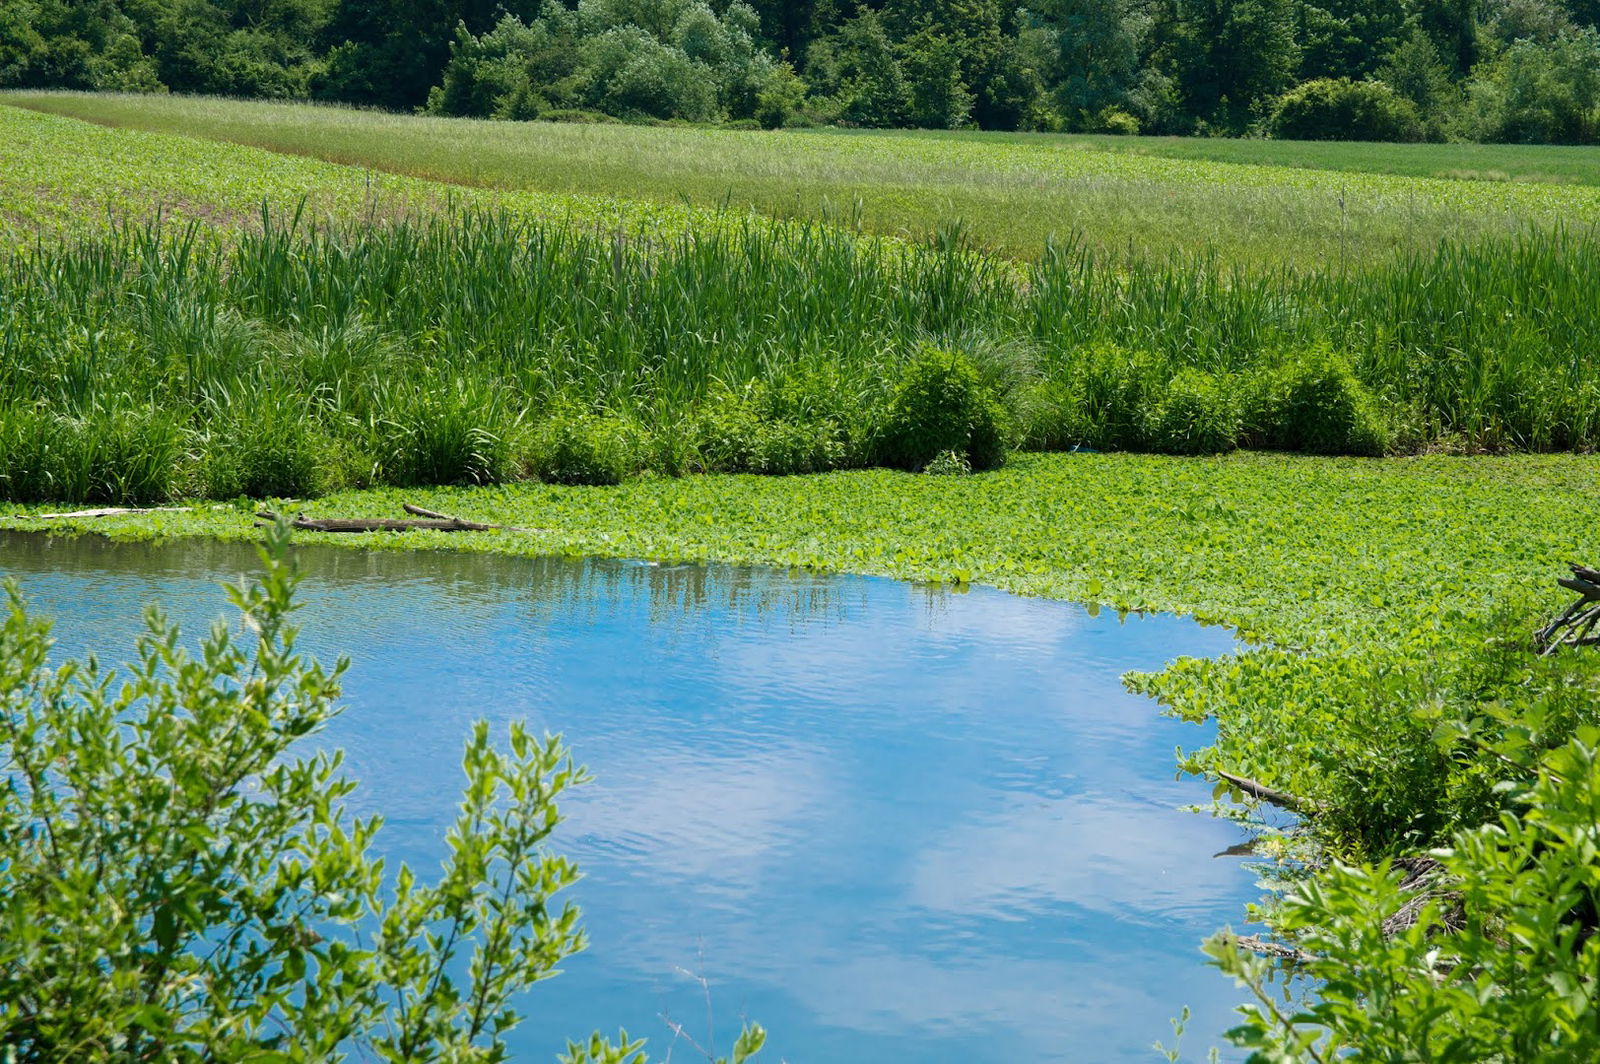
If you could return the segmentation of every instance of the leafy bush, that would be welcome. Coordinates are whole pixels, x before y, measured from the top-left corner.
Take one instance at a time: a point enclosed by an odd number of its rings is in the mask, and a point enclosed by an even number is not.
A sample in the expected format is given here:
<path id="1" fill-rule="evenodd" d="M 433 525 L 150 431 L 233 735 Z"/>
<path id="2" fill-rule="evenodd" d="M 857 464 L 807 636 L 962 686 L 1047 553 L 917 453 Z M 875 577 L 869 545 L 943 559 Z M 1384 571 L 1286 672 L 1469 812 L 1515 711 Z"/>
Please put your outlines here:
<path id="1" fill-rule="evenodd" d="M 1143 450 L 1149 409 L 1159 396 L 1166 369 L 1152 355 L 1111 344 L 1100 344 L 1074 351 L 1055 374 L 1056 402 L 1053 426 L 1045 430 L 1069 446 L 1079 445 L 1101 450 Z"/>
<path id="2" fill-rule="evenodd" d="M 1249 391 L 1246 429 L 1252 444 L 1274 449 L 1312 453 L 1376 456 L 1388 451 L 1391 436 L 1376 400 L 1343 362 L 1325 352 L 1311 351 L 1257 377 Z"/>
<path id="3" fill-rule="evenodd" d="M 942 476 L 958 476 L 969 475 L 972 471 L 971 465 L 965 456 L 953 451 L 945 451 L 935 456 L 922 470 L 925 475 Z"/>
<path id="4" fill-rule="evenodd" d="M 549 482 L 570 484 L 611 485 L 619 483 L 638 468 L 639 446 L 635 426 L 620 418 L 592 413 L 570 406 L 561 406 L 551 413 L 534 429 L 521 462 L 527 473 Z"/>
<path id="5" fill-rule="evenodd" d="M 1516 143 L 1592 143 L 1600 129 L 1600 31 L 1588 26 L 1582 30 L 1563 33 L 1552 41 L 1514 40 L 1499 57 L 1476 67 L 1467 86 L 1469 105 L 1462 110 L 1461 132 L 1475 139 Z"/>
<path id="6" fill-rule="evenodd" d="M 1241 417 L 1237 402 L 1228 383 L 1200 370 L 1186 368 L 1178 372 L 1167 385 L 1159 400 L 1145 411 L 1144 440 L 1149 449 L 1162 453 L 1179 454 L 1215 454 L 1237 448 L 1241 425 Z"/>
<path id="7" fill-rule="evenodd" d="M 429 92 L 427 110 L 439 114 L 588 121 L 594 112 L 631 119 L 714 121 L 727 116 L 739 120 L 782 118 L 797 105 L 793 86 L 782 82 L 794 72 L 758 47 L 759 18 L 743 3 L 713 9 L 699 2 L 646 8 L 621 4 L 587 4 L 576 10 L 548 2 L 531 22 L 507 12 L 491 30 L 476 35 L 459 25 L 440 83 Z"/>
<path id="8" fill-rule="evenodd" d="M 1272 913 L 1276 928 L 1305 952 L 1301 985 L 1317 987 L 1315 1000 L 1285 1003 L 1272 962 L 1241 952 L 1225 934 L 1207 945 L 1216 965 L 1249 987 L 1256 999 L 1230 1038 L 1267 1060 L 1334 1060 L 1357 1051 L 1364 1060 L 1579 1061 L 1600 1058 L 1600 1000 L 1596 996 L 1595 974 L 1600 967 L 1600 863 L 1595 860 L 1595 826 L 1600 814 L 1600 730 L 1590 726 L 1539 760 L 1535 774 L 1514 787 L 1515 807 L 1487 823 L 1458 831 L 1437 854 L 1442 865 L 1422 894 L 1402 891 L 1400 871 L 1390 865 L 1334 865 L 1284 898 Z M 1420 906 L 1410 927 L 1386 934 L 1385 923 L 1405 906 Z"/>
<path id="9" fill-rule="evenodd" d="M 805 81 L 785 62 L 775 65 L 758 88 L 752 117 L 756 123 L 765 128 L 780 128 L 794 124 L 803 112 L 808 87 Z"/>
<path id="10" fill-rule="evenodd" d="M 819 472 L 840 467 L 847 453 L 839 426 L 828 420 L 806 422 L 780 417 L 764 417 L 755 403 L 745 397 L 723 393 L 701 407 L 694 420 L 694 450 L 697 456 L 696 469 L 707 472 L 757 473 L 782 475 Z"/>
<path id="11" fill-rule="evenodd" d="M 1141 123 L 1136 116 L 1118 107 L 1109 107 L 1097 114 L 1094 124 L 1096 131 L 1107 134 L 1127 136 L 1137 136 L 1141 130 Z"/>
<path id="12" fill-rule="evenodd" d="M 552 898 L 577 878 L 574 866 L 542 848 L 559 819 L 554 799 L 584 777 L 554 738 L 536 739 L 520 724 L 511 725 L 508 753 L 492 748 L 486 723 L 477 724 L 463 758 L 468 783 L 442 872 L 429 884 L 403 865 L 392 880 L 370 849 L 381 821 L 348 818 L 342 802 L 354 791 L 335 753 L 296 757 L 299 742 L 334 717 L 343 663 L 330 672 L 296 654 L 288 532 L 278 528 L 261 582 L 228 592 L 250 624 L 245 646 L 219 621 L 192 657 L 173 628 L 152 611 L 135 666 L 119 677 L 80 663 L 47 670 L 48 624 L 27 617 L 14 584 L 0 632 L 0 754 L 10 782 L 0 793 L 0 1041 L 22 1060 L 335 1059 L 355 1048 L 388 1060 L 499 1059 L 503 1033 L 517 1018 L 509 999 L 583 944 L 575 909 Z"/>
<path id="13" fill-rule="evenodd" d="M 906 364 L 899 383 L 873 436 L 873 448 L 877 462 L 900 468 L 919 470 L 942 452 L 951 451 L 965 458 L 974 469 L 995 468 L 1003 462 L 1006 448 L 1004 411 L 981 381 L 978 371 L 963 355 L 926 345 Z"/>
<path id="14" fill-rule="evenodd" d="M 1286 139 L 1315 140 L 1418 141 L 1424 139 L 1424 128 L 1415 104 L 1380 82 L 1340 79 L 1309 80 L 1281 96 L 1268 123 L 1274 137 Z"/>
<path id="15" fill-rule="evenodd" d="M 584 101 L 608 113 L 624 117 L 681 118 L 697 122 L 714 121 L 722 116 L 714 72 L 672 45 L 659 40 L 646 31 L 632 24 L 618 27 L 583 42 L 582 61 L 589 86 Z"/>

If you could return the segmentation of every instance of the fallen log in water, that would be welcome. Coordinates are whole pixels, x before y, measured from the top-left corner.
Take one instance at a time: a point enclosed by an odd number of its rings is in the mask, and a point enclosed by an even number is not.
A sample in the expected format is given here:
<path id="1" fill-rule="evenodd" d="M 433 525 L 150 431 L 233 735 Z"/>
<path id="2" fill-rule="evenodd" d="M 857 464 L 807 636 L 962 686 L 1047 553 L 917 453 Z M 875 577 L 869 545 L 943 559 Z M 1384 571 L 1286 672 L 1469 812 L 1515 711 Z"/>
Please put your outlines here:
<path id="1" fill-rule="evenodd" d="M 522 528 L 476 522 L 425 509 L 410 503 L 403 503 L 404 511 L 415 516 L 409 519 L 360 518 L 349 519 L 310 518 L 298 513 L 290 522 L 291 527 L 298 530 L 334 533 L 354 533 L 384 531 L 410 531 L 417 530 L 447 532 L 476 531 L 544 532 L 549 530 Z M 266 522 L 276 522 L 281 516 L 270 510 L 261 510 L 256 516 Z"/>
<path id="2" fill-rule="evenodd" d="M 1217 774 L 1219 778 L 1248 795 L 1296 813 L 1315 813 L 1318 809 L 1317 804 L 1279 790 L 1274 789 L 1255 780 L 1218 770 Z"/>

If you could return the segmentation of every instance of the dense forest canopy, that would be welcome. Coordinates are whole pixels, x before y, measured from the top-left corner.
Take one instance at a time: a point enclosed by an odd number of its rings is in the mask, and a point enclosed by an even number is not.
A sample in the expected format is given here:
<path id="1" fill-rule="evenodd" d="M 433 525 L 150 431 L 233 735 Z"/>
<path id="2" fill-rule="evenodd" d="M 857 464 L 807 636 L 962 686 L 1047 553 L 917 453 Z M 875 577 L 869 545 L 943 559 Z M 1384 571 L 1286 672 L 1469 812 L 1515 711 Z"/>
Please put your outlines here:
<path id="1" fill-rule="evenodd" d="M 0 85 L 324 100 L 440 114 L 527 118 L 675 120 L 756 124 L 1270 135 L 1301 138 L 1589 143 L 1600 139 L 1600 0 L 1037 0 L 1020 8 L 1005 0 L 436 0 L 0 0 Z"/>

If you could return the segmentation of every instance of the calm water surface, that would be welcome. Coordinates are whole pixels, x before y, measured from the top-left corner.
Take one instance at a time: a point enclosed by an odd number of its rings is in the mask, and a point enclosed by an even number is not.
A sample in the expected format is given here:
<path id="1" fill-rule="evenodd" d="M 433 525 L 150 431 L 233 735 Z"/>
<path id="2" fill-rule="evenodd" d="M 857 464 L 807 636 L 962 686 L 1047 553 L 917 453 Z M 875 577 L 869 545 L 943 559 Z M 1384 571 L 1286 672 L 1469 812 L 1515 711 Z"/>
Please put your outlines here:
<path id="1" fill-rule="evenodd" d="M 441 552 L 379 553 L 304 548 L 303 648 L 327 659 L 348 653 L 347 710 L 322 739 L 346 750 L 363 812 L 382 811 L 386 854 L 434 868 L 459 787 L 459 752 L 473 718 L 529 719 L 536 728 L 561 732 L 597 780 L 568 797 L 556 843 L 586 874 L 575 890 L 592 945 L 527 997 L 528 1022 L 515 1033 L 521 1059 L 550 1061 L 568 1037 L 625 1026 L 663 1060 L 673 1041 L 664 1014 L 725 1052 L 744 1015 L 770 1030 L 765 1060 L 800 1062 L 906 1061 L 1145 1060 L 1183 1004 L 1195 1011 L 1184 1056 L 1202 1060 L 1240 995 L 1204 963 L 1197 944 L 1259 895 L 1238 859 L 1213 856 L 1243 840 L 1237 827 L 1176 809 L 1209 797 L 1204 783 L 1173 780 L 1173 747 L 1206 743 L 1208 731 L 1168 720 L 1119 685 L 1121 672 L 1231 649 L 1230 634 L 1171 617 L 1127 618 L 977 588 L 963 594 L 882 580 L 731 568 L 503 558 Z M 57 618 L 58 657 L 93 649 L 108 663 L 128 655 L 146 602 L 157 601 L 192 633 L 228 608 L 216 582 L 257 568 L 251 549 L 205 542 L 129 544 L 0 533 L 0 569 L 19 579 L 35 610 Z M 687 972 L 710 980 L 712 1020 L 698 984 Z M 697 1057 L 680 1042 L 674 1059 Z"/>

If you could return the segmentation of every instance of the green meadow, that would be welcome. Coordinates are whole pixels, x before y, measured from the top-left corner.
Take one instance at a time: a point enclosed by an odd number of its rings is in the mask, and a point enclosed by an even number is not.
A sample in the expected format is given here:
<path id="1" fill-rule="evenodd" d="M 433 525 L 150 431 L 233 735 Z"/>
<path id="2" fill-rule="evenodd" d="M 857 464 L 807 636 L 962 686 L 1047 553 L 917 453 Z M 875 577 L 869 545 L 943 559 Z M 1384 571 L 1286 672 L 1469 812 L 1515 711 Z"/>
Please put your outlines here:
<path id="1" fill-rule="evenodd" d="M 1541 150 L 1410 147 L 1379 169 L 1372 148 L 1003 137 L 784 133 L 472 123 L 265 104 L 53 95 L 6 98 L 116 127 L 0 107 L 0 210 L 9 227 L 0 273 L 0 484 L 18 527 L 120 535 L 250 537 L 261 498 L 293 496 L 314 516 L 392 516 L 402 501 L 529 531 L 346 536 L 351 547 L 588 554 L 806 567 L 1003 588 L 1129 610 L 1172 610 L 1237 627 L 1248 647 L 1127 681 L 1185 719 L 1218 721 L 1216 743 L 1178 754 L 1182 771 L 1247 777 L 1289 796 L 1301 814 L 1289 828 L 1260 827 L 1286 893 L 1267 917 L 1317 989 L 1299 1012 L 1276 1007 L 1275 968 L 1214 943 L 1218 963 L 1260 993 L 1237 1039 L 1275 1059 L 1493 1059 L 1506 1040 L 1585 1060 L 1600 1027 L 1596 779 L 1598 672 L 1583 652 L 1537 657 L 1530 632 L 1566 604 L 1564 562 L 1600 560 L 1592 515 L 1600 383 L 1588 338 L 1599 334 L 1597 203 L 1583 156 Z M 177 501 L 193 508 L 102 519 L 37 519 L 68 503 Z M 1427 855 L 1436 863 L 1423 893 L 1402 894 L 1400 865 Z"/>
<path id="2" fill-rule="evenodd" d="M 7 249 L 101 232 L 120 223 L 162 220 L 180 224 L 193 222 L 219 234 L 258 223 L 264 205 L 290 214 L 298 209 L 310 219 L 386 220 L 429 212 L 454 204 L 496 205 L 515 213 L 601 229 L 680 226 L 686 213 L 680 206 L 626 202 L 599 196 L 473 190 L 232 144 L 130 130 L 111 130 L 8 106 L 0 108 L 0 240 Z"/>
<path id="3" fill-rule="evenodd" d="M 113 126 L 190 135 L 456 185 L 755 211 L 783 218 L 820 219 L 916 241 L 958 221 L 980 247 L 1008 256 L 1036 259 L 1049 241 L 1078 240 L 1101 254 L 1139 258 L 1202 253 L 1250 267 L 1379 261 L 1398 251 L 1427 249 L 1440 238 L 1472 239 L 1556 224 L 1587 227 L 1600 217 L 1600 149 L 1451 146 L 1334 145 L 1026 135 L 758 131 L 502 122 L 417 117 L 312 105 L 175 97 L 9 92 L 5 102 Z M 1528 178 L 1524 180 L 1462 180 L 1461 176 Z"/>

